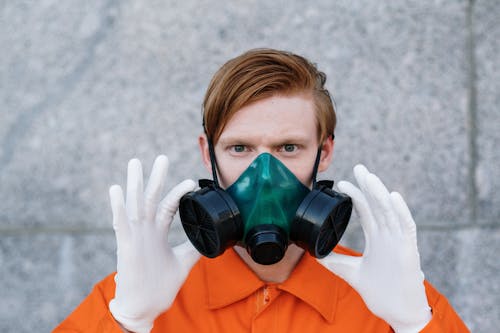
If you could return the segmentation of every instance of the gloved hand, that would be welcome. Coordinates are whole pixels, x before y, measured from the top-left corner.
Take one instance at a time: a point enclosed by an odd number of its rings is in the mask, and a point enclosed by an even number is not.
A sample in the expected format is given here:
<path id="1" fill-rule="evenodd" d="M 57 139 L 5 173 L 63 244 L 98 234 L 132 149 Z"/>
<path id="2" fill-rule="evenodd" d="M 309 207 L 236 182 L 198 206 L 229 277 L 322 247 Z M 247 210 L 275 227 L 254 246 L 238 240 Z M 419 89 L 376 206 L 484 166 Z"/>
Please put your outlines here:
<path id="1" fill-rule="evenodd" d="M 339 190 L 350 196 L 361 223 L 365 239 L 365 248 L 362 257 L 355 257 L 332 253 L 319 261 L 331 271 L 341 277 L 355 289 L 360 295 L 369 309 L 376 315 L 384 320 L 398 333 L 414 333 L 420 331 L 431 319 L 431 313 L 426 296 L 423 282 L 424 276 L 420 266 L 420 259 L 417 247 L 416 227 L 408 207 L 399 193 L 395 192 L 390 193 L 378 177 L 371 173 L 362 165 L 357 165 L 354 169 L 354 174 L 360 189 L 349 182 L 343 181 L 338 184 Z"/>
<path id="2" fill-rule="evenodd" d="M 141 162 L 136 159 L 131 159 L 128 165 L 127 188 L 127 199 L 125 204 L 122 190 L 119 185 L 113 185 L 109 191 L 113 217 L 113 223 L 117 244 L 117 266 L 115 298 L 110 301 L 110 310 L 115 319 L 126 329 L 133 332 L 142 333 L 150 331 L 157 316 L 169 308 L 190 270 L 199 257 L 199 253 L 188 241 L 174 248 L 169 245 L 167 240 L 169 228 L 178 207 L 180 198 L 187 192 L 194 190 L 196 184 L 191 180 L 186 180 L 172 189 L 165 198 L 159 203 L 165 182 L 168 165 L 168 158 L 162 155 L 155 160 L 146 190 L 143 193 L 143 176 Z"/>

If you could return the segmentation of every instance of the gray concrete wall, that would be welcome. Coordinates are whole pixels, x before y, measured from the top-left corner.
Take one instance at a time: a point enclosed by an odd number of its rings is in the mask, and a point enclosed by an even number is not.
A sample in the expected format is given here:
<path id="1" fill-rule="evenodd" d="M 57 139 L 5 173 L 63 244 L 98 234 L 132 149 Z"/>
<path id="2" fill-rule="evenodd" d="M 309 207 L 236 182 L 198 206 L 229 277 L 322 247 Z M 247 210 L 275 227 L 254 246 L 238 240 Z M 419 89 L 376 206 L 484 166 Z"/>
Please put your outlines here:
<path id="1" fill-rule="evenodd" d="M 325 177 L 352 180 L 351 167 L 361 161 L 382 178 L 390 188 L 403 192 L 418 224 L 420 250 L 426 277 L 444 293 L 473 332 L 495 332 L 500 326 L 500 293 L 498 252 L 500 248 L 500 149 L 500 110 L 500 5 L 496 0 L 331 1 L 268 1 L 258 0 L 223 2 L 187 0 L 183 1 L 46 0 L 0 2 L 0 271 L 0 332 L 49 331 L 81 301 L 96 282 L 115 269 L 115 244 L 107 193 L 110 184 L 125 184 L 127 161 L 134 156 L 142 159 L 148 171 L 157 153 L 166 153 L 171 159 L 170 186 L 185 178 L 208 177 L 198 154 L 196 136 L 201 131 L 200 104 L 211 75 L 224 61 L 252 47 L 270 47 L 290 50 L 307 56 L 329 75 L 328 85 L 338 104 L 339 116 L 335 160 Z M 354 218 L 343 242 L 361 250 L 363 241 L 358 221 Z M 177 224 L 172 242 L 178 242 L 184 237 Z"/>

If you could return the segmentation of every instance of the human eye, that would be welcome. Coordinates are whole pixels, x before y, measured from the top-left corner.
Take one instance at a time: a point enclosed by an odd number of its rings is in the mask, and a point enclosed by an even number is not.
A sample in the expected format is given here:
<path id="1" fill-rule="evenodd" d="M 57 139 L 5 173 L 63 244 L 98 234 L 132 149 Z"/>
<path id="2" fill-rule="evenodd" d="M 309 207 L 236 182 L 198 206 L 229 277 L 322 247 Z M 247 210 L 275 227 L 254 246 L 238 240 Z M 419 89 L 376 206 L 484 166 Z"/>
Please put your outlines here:
<path id="1" fill-rule="evenodd" d="M 246 151 L 247 149 L 246 145 L 238 144 L 237 145 L 233 145 L 229 147 L 231 152 L 236 153 L 242 153 Z"/>
<path id="2" fill-rule="evenodd" d="M 297 152 L 298 148 L 299 147 L 295 144 L 283 144 L 280 148 L 279 150 L 284 153 L 293 153 Z"/>

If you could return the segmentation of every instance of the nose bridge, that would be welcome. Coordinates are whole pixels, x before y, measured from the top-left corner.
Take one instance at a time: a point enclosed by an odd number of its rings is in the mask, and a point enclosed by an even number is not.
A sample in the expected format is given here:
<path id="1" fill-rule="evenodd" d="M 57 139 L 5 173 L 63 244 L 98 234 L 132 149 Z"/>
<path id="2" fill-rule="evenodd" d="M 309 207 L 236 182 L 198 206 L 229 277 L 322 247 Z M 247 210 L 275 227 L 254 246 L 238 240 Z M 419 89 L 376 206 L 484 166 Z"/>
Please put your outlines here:
<path id="1" fill-rule="evenodd" d="M 267 153 L 271 153 L 272 149 L 272 148 L 265 144 L 260 145 L 258 148 L 257 147 L 259 154 Z"/>
<path id="2" fill-rule="evenodd" d="M 271 175 L 271 171 L 272 155 L 269 153 L 265 153 L 261 154 L 262 161 L 261 178 L 261 179 L 266 182 L 270 182 L 272 178 Z"/>

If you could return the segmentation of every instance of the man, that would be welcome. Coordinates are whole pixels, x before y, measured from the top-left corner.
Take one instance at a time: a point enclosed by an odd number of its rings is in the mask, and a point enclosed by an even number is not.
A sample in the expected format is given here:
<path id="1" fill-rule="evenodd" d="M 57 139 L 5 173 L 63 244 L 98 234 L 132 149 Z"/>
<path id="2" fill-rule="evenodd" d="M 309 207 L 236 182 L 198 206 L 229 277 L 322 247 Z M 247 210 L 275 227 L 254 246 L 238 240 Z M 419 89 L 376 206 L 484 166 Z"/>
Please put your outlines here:
<path id="1" fill-rule="evenodd" d="M 109 189 L 117 244 L 117 273 L 101 281 L 83 302 L 55 331 L 100 332 L 417 332 L 464 332 L 468 330 L 443 296 L 424 280 L 417 247 L 415 223 L 402 197 L 396 192 L 389 193 L 380 180 L 360 164 L 353 171 L 359 188 L 348 182 L 339 182 L 338 189 L 350 197 L 362 223 L 366 246 L 362 257 L 341 245 L 323 259 L 315 258 L 291 239 L 275 262 L 259 263 L 248 244 L 248 231 L 213 259 L 201 257 L 189 242 L 172 249 L 167 242 L 168 230 L 182 197 L 195 190 L 195 183 L 189 179 L 178 185 L 160 202 L 168 165 L 167 157 L 161 156 L 155 161 L 147 187 L 143 192 L 141 163 L 136 159 L 129 161 L 126 200 L 120 187 L 115 185 Z M 313 187 L 317 172 L 325 171 L 333 159 L 335 111 L 325 84 L 326 76 L 304 58 L 287 52 L 257 48 L 231 60 L 216 73 L 209 86 L 204 102 L 204 133 L 198 138 L 204 164 L 242 213 L 242 224 L 246 226 L 251 218 L 245 214 L 244 203 L 250 201 L 250 208 L 272 206 L 273 216 L 263 210 L 257 212 L 261 219 L 272 221 L 298 208 L 278 203 L 303 190 L 299 202 Z M 262 201 L 263 192 L 279 198 L 277 202 Z M 292 185 L 293 190 L 281 191 L 284 182 Z"/>

